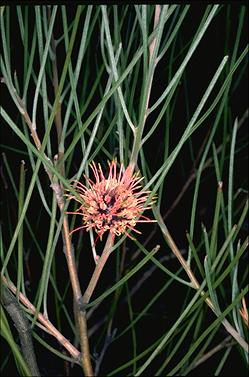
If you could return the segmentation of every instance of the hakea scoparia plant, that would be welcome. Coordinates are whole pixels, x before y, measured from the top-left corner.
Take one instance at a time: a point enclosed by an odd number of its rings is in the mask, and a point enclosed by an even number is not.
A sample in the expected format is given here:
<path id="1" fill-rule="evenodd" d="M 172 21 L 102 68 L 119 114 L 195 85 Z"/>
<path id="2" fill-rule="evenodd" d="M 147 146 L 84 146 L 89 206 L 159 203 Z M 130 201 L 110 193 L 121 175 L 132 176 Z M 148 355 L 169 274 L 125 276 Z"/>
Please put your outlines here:
<path id="1" fill-rule="evenodd" d="M 109 173 L 106 179 L 104 175 L 100 164 L 96 165 L 94 162 L 90 165 L 95 178 L 95 182 L 85 176 L 85 178 L 88 183 L 89 188 L 78 181 L 74 181 L 74 187 L 79 195 L 80 199 L 72 195 L 67 195 L 69 200 L 73 199 L 79 202 L 80 206 L 76 212 L 66 212 L 70 214 L 82 215 L 83 225 L 77 228 L 72 230 L 70 234 L 84 228 L 88 231 L 93 228 L 101 239 L 103 234 L 108 231 L 117 236 L 124 234 L 132 238 L 128 233 L 128 230 L 132 230 L 138 233 L 142 233 L 134 228 L 137 222 L 156 222 L 142 215 L 143 210 L 150 209 L 155 200 L 153 199 L 145 206 L 150 191 L 141 190 L 141 182 L 144 177 L 139 177 L 138 173 L 132 174 L 131 167 L 125 168 L 122 163 L 118 172 L 116 159 L 109 163 Z"/>

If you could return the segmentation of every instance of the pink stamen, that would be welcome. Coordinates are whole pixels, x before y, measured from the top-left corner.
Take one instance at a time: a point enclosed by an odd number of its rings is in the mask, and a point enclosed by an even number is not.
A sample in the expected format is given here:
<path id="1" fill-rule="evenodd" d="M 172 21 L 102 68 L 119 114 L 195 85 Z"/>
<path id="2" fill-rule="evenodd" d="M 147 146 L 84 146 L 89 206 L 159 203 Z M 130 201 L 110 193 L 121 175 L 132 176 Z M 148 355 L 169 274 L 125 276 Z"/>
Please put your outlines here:
<path id="1" fill-rule="evenodd" d="M 152 199 L 145 208 L 144 204 L 147 200 L 150 191 L 144 191 L 140 190 L 143 177 L 139 177 L 138 173 L 132 174 L 132 170 L 130 166 L 125 169 L 122 163 L 120 166 L 119 172 L 117 172 L 117 161 L 113 160 L 112 162 L 108 162 L 109 166 L 109 172 L 107 178 L 105 178 L 100 164 L 96 165 L 93 161 L 90 165 L 94 176 L 95 182 L 89 178 L 85 177 L 88 187 L 77 181 L 75 187 L 81 198 L 82 202 L 73 195 L 66 195 L 70 201 L 72 198 L 81 204 L 80 208 L 75 212 L 66 212 L 69 214 L 81 215 L 85 225 L 79 227 L 73 230 L 71 234 L 83 228 L 87 230 L 94 229 L 97 233 L 99 239 L 107 231 L 117 235 L 124 234 L 132 238 L 127 232 L 128 229 L 140 234 L 142 233 L 134 228 L 137 222 L 155 222 L 147 217 L 140 214 L 146 209 L 150 209 L 154 199 Z"/>

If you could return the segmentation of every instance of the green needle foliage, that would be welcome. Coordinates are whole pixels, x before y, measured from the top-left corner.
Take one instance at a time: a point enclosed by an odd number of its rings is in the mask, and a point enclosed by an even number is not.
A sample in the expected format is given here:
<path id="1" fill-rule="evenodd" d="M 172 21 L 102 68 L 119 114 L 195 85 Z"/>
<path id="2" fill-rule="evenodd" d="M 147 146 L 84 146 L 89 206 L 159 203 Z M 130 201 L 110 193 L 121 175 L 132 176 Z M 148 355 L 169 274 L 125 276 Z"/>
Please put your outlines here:
<path id="1" fill-rule="evenodd" d="M 248 216 L 248 136 L 246 125 L 248 121 L 247 83 L 248 65 L 248 7 L 235 2 L 230 4 L 94 5 L 8 5 L 0 7 L 1 62 L 1 221 L 0 226 L 1 294 L 1 376 L 16 375 L 30 376 L 37 364 L 27 357 L 24 341 L 29 333 L 41 375 L 88 375 L 84 359 L 85 352 L 79 313 L 84 313 L 88 329 L 86 333 L 90 350 L 88 361 L 92 366 L 93 375 L 118 376 L 228 375 L 234 364 L 240 376 L 247 375 L 248 365 Z M 84 294 L 104 249 L 106 238 L 99 240 L 93 230 L 86 232 L 84 228 L 69 236 L 68 232 L 83 225 L 81 216 L 75 216 L 78 206 L 66 200 L 66 194 L 82 200 L 73 185 L 76 179 L 86 185 L 86 177 L 92 178 L 90 162 L 100 163 L 106 175 L 109 162 L 114 159 L 142 175 L 141 187 L 149 192 L 147 203 L 156 197 L 151 211 L 144 214 L 155 222 L 135 226 L 140 233 L 131 231 L 116 238 L 89 302 L 80 301 L 75 291 L 68 250 L 75 264 L 76 282 Z M 29 327 L 23 329 L 20 318 L 24 318 Z M 6 297 L 12 297 L 14 304 L 10 305 Z"/>

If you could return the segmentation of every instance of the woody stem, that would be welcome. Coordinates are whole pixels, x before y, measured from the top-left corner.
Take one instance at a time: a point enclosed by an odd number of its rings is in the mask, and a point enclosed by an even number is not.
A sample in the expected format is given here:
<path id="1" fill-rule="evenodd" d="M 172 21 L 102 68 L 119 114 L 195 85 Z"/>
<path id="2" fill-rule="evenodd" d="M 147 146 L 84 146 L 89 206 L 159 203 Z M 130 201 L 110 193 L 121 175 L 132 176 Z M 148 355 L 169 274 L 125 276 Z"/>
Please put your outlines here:
<path id="1" fill-rule="evenodd" d="M 86 290 L 83 296 L 83 304 L 87 304 L 90 300 L 90 299 L 99 279 L 101 273 L 110 254 L 111 254 L 112 248 L 114 243 L 115 235 L 111 233 L 109 233 L 103 252 L 96 266 L 90 281 Z"/>

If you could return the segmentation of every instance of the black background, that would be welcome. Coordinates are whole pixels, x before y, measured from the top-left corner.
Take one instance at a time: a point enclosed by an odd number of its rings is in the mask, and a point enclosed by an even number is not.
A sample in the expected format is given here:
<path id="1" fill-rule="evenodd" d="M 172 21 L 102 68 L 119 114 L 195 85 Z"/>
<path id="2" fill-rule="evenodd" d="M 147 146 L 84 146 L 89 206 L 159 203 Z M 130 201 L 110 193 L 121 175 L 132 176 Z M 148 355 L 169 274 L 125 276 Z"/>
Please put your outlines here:
<path id="1" fill-rule="evenodd" d="M 210 25 L 204 37 L 190 61 L 186 70 L 190 113 L 192 115 L 213 75 L 224 56 L 224 46 L 227 38 L 226 7 L 225 3 Z M 175 282 L 168 291 L 167 297 L 162 297 L 152 308 L 149 316 L 143 319 L 137 331 L 139 352 L 146 348 L 174 323 L 181 310 L 186 292 L 185 288 Z M 161 211 L 165 213 L 185 183 L 192 168 L 192 163 L 188 147 L 186 144 L 167 176 Z M 212 220 L 217 184 L 212 168 L 204 173 L 198 203 L 196 222 L 196 239 L 200 236 L 202 222 L 209 228 Z M 188 247 L 185 233 L 189 226 L 194 184 L 192 184 L 186 195 L 167 220 L 167 224 L 180 249 Z M 131 336 L 129 332 L 126 336 L 109 347 L 100 372 L 104 374 L 132 357 Z M 174 149 L 184 130 L 189 119 L 186 113 L 183 82 L 180 83 L 170 140 L 170 150 Z M 133 311 L 140 312 L 148 298 L 153 296 L 164 283 L 165 275 L 158 269 L 138 292 L 133 301 Z M 16 70 L 21 85 L 23 52 L 16 17 L 15 6 L 12 6 L 11 24 L 12 58 L 12 73 Z M 65 375 L 63 362 L 34 342 L 42 375 Z M 206 3 L 193 3 L 181 29 L 181 39 L 183 44 L 194 35 L 207 5 Z M 248 105 L 247 71 L 234 92 L 230 93 L 229 99 L 233 118 L 241 117 Z M 17 224 L 17 204 L 9 182 L 7 191 L 1 182 L 1 222 L 5 235 L 6 245 L 10 243 L 5 215 L 6 205 L 10 205 L 12 223 Z M 146 143 L 144 153 L 150 164 L 151 173 L 156 172 L 160 164 L 162 150 L 159 141 L 163 135 L 161 126 Z M 37 231 L 42 249 L 46 246 L 47 238 L 41 236 L 48 233 L 47 217 L 43 210 L 40 214 L 40 197 L 34 190 L 27 214 L 30 221 L 36 221 L 38 212 L 41 216 L 40 227 Z M 157 99 L 168 81 L 167 55 L 157 67 L 153 83 L 150 105 Z M 28 158 L 2 147 L 2 151 L 6 154 L 17 184 L 19 174 L 20 162 L 23 158 L 26 162 L 27 187 L 32 175 L 32 170 Z M 114 282 L 115 261 L 112 257 L 106 266 L 93 298 L 95 298 Z M 248 166 L 245 151 L 242 151 L 235 161 L 235 191 L 247 177 Z M 233 1 L 230 22 L 228 56 L 232 51 L 237 31 L 241 3 Z M 5 123 L 1 120 L 1 143 L 11 147 L 23 149 L 23 144 Z M 31 301 L 43 266 L 37 264 L 37 256 L 31 253 L 29 263 L 32 267 L 29 285 L 29 297 Z M 212 126 L 215 114 L 208 117 L 193 138 L 194 153 L 197 153 L 208 131 Z M 2 106 L 15 122 L 19 115 L 4 85 L 1 83 L 1 100 Z M 79 272 L 83 290 L 86 286 L 94 266 L 91 255 L 80 255 L 80 266 L 87 265 L 89 268 Z M 189 375 L 207 375 L 214 370 L 220 359 L 219 353 L 192 371 Z M 234 376 L 234 366 L 242 365 L 239 351 L 233 351 L 223 368 L 222 376 Z M 113 327 L 119 332 L 127 323 L 128 309 L 126 304 L 120 304 L 116 314 Z M 63 282 L 69 278 L 64 256 L 61 252 L 62 241 L 56 249 L 56 257 L 58 261 L 58 277 Z M 163 245 L 158 253 L 158 257 L 171 252 L 166 247 L 158 229 L 156 233 L 147 245 L 148 251 L 157 244 Z M 110 295 L 89 322 L 89 329 L 104 315 L 110 304 Z M 137 227 L 144 232 L 138 239 L 142 244 L 154 225 L 146 225 Z M 240 54 L 248 41 L 248 34 L 246 26 L 242 33 L 238 54 Z M 91 339 L 91 351 L 101 352 L 101 344 L 96 347 L 101 330 Z M 128 282 L 130 288 L 136 283 L 150 265 L 146 266 Z M 38 334 L 56 348 L 61 346 L 38 329 Z M 153 364 L 153 370 L 147 369 L 143 375 L 149 375 L 160 366 L 161 358 L 157 357 Z M 127 258 L 128 262 L 135 250 L 128 239 L 126 245 Z M 39 177 L 44 187 L 49 184 L 45 171 L 40 169 Z M 94 53 L 98 55 L 98 29 L 92 39 Z M 179 267 L 178 262 L 172 259 L 167 264 L 168 269 L 175 272 Z M 221 326 L 213 345 L 215 345 L 227 335 Z M 17 374 L 12 360 L 5 370 L 6 375 Z M 72 5 L 67 7 L 69 19 L 74 17 L 76 7 Z M 216 318 L 207 309 L 206 327 Z M 178 351 L 175 362 L 187 352 L 187 341 L 185 347 Z M 238 140 L 243 139 L 248 130 L 244 125 L 238 134 Z M 56 22 L 55 37 L 63 32 L 61 22 Z M 82 156 L 76 154 L 72 174 L 74 174 Z M 30 249 L 36 249 L 26 233 L 25 244 Z M 73 339 L 70 328 L 64 327 L 63 334 L 67 337 Z M 89 108 L 89 114 L 98 103 L 99 98 L 95 97 Z M 149 129 L 155 119 L 152 115 L 147 121 L 145 130 Z M 218 146 L 222 136 L 223 127 L 219 127 L 220 131 L 215 140 Z M 82 375 L 80 368 L 74 367 L 71 375 Z M 57 60 L 60 73 L 64 63 L 64 58 Z M 28 102 L 28 111 L 32 108 L 32 88 L 30 94 L 30 102 Z M 236 370 L 236 375 L 246 375 L 246 370 Z M 66 298 L 69 308 L 72 300 L 70 292 Z M 227 169 L 223 179 L 225 192 L 227 180 Z M 51 297 L 51 322 L 53 319 L 53 297 Z M 177 70 L 182 57 L 174 62 Z M 83 242 L 88 243 L 88 236 L 84 233 Z M 96 244 L 100 250 L 105 242 Z M 4 341 L 4 353 L 9 352 Z M 6 173 L 2 164 L 1 168 L 6 178 Z M 162 361 L 166 357 L 162 351 Z M 30 23 L 35 22 L 31 15 Z M 58 50 L 58 56 L 64 52 Z M 74 243 L 78 236 L 74 235 Z M 56 144 L 52 147 L 56 150 Z"/>

